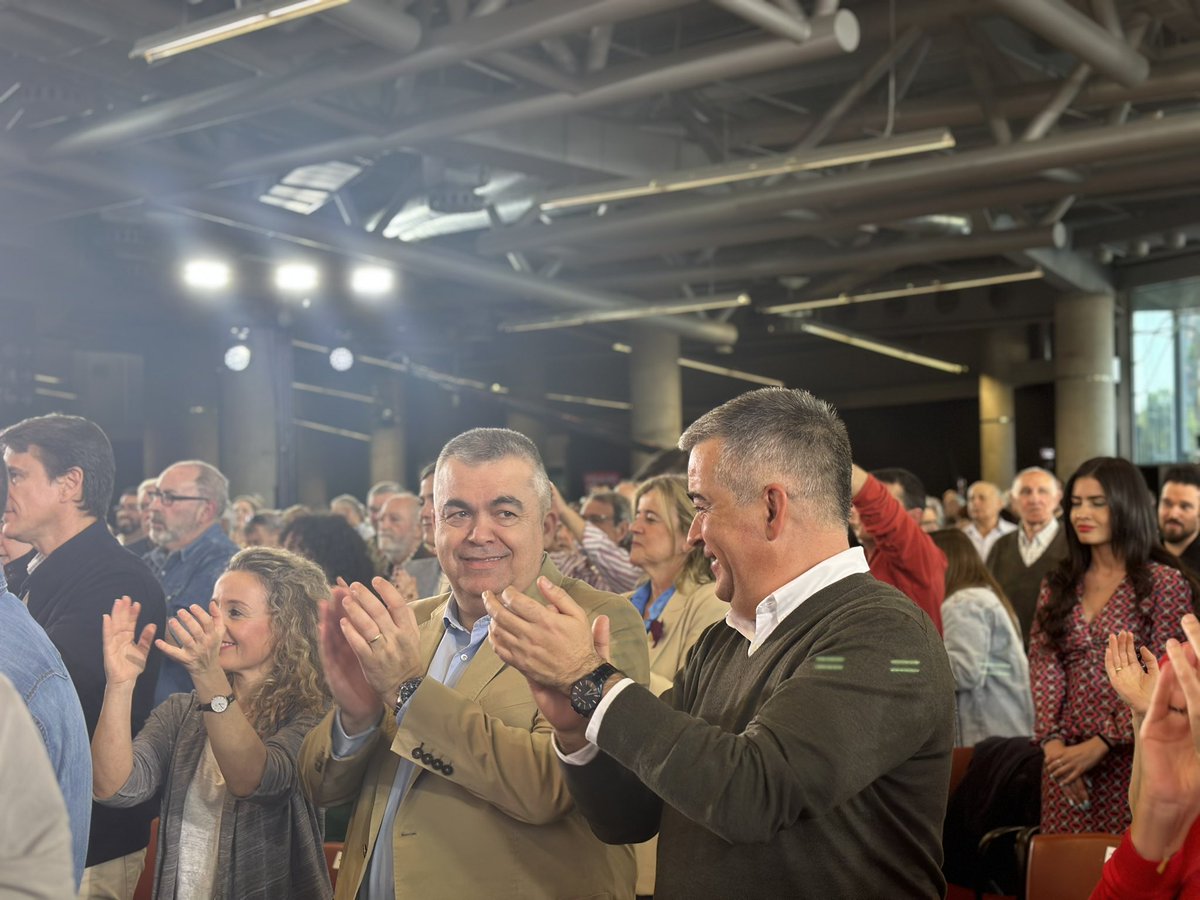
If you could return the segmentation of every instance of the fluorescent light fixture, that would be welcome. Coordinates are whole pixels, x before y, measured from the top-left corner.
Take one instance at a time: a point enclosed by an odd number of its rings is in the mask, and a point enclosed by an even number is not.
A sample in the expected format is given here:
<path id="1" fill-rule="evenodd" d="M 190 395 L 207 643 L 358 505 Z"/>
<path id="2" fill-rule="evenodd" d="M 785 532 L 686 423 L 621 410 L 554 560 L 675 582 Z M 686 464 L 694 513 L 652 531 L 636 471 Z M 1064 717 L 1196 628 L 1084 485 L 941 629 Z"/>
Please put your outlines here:
<path id="1" fill-rule="evenodd" d="M 878 138 L 833 145 L 800 153 L 768 156 L 750 160 L 667 173 L 647 180 L 637 179 L 618 180 L 587 185 L 549 195 L 539 201 L 541 210 L 554 210 L 694 189 L 804 171 L 815 170 L 953 148 L 957 143 L 948 129 L 932 129 L 891 138 Z"/>
<path id="2" fill-rule="evenodd" d="M 967 366 L 932 357 L 842 329 L 813 322 L 803 321 L 798 326 L 807 333 L 901 360 L 955 374 L 962 374 L 968 371 Z"/>
<path id="3" fill-rule="evenodd" d="M 352 368 L 355 360 L 353 352 L 349 348 L 342 346 L 334 348 L 329 355 L 330 366 L 337 372 L 345 372 Z"/>
<path id="4" fill-rule="evenodd" d="M 251 350 L 247 345 L 239 343 L 232 346 L 227 349 L 224 355 L 224 363 L 227 368 L 234 372 L 241 372 L 248 368 L 251 360 Z"/>
<path id="5" fill-rule="evenodd" d="M 393 270 L 379 266 L 361 266 L 354 269 L 351 275 L 351 289 L 356 293 L 362 295 L 383 295 L 393 290 L 395 283 L 395 276 Z"/>
<path id="6" fill-rule="evenodd" d="M 555 402 L 568 403 L 615 410 L 629 410 L 633 407 L 630 402 L 604 399 L 585 396 L 555 393 L 546 393 L 546 399 Z"/>
<path id="7" fill-rule="evenodd" d="M 303 263 L 289 263 L 278 266 L 275 272 L 275 284 L 280 290 L 292 292 L 299 292 L 312 290 L 316 288 L 318 283 L 318 272 L 314 266 Z"/>
<path id="8" fill-rule="evenodd" d="M 786 386 L 784 381 L 728 367 L 720 366 L 696 360 L 680 357 L 676 363 L 681 367 L 723 376 L 756 384 L 778 387 Z M 627 354 L 633 353 L 630 345 L 619 342 L 612 344 L 612 349 L 616 352 Z"/>
<path id="9" fill-rule="evenodd" d="M 779 314 L 860 303 L 962 290 L 970 288 L 1037 280 L 1044 277 L 1044 272 L 1039 266 L 1034 269 L 1007 274 L 954 279 L 943 281 L 936 279 L 924 284 L 909 284 L 899 288 L 851 294 L 845 293 L 836 296 L 788 303 L 763 308 L 761 312 Z"/>
<path id="10" fill-rule="evenodd" d="M 139 40 L 130 53 L 130 58 L 143 58 L 149 63 L 298 18 L 321 12 L 345 4 L 350 0 L 266 0 L 266 2 L 249 3 L 224 13 L 204 18 Z"/>
<path id="11" fill-rule="evenodd" d="M 231 279 L 230 267 L 226 263 L 216 260 L 204 259 L 190 260 L 184 265 L 182 275 L 184 283 L 191 287 L 206 290 L 219 290 L 229 286 Z"/>
<path id="12" fill-rule="evenodd" d="M 643 306 L 621 308 L 609 310 L 592 310 L 555 316 L 543 319 L 534 319 L 500 323 L 500 331 L 511 333 L 528 332 L 639 319 L 656 316 L 676 315 L 709 310 L 736 308 L 750 305 L 752 299 L 745 293 L 700 298 L 659 301 Z"/>

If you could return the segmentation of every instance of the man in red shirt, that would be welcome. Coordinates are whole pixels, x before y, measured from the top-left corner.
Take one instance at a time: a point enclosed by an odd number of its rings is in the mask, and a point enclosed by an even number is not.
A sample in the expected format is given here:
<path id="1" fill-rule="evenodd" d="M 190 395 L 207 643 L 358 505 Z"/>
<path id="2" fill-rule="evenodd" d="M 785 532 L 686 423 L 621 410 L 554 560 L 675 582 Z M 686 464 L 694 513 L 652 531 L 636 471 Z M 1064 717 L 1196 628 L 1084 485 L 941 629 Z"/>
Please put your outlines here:
<path id="1" fill-rule="evenodd" d="M 925 504 L 925 491 L 921 482 L 913 473 L 901 468 L 882 469 L 871 475 L 855 464 L 852 470 L 852 526 L 866 553 L 871 573 L 879 580 L 895 586 L 929 615 L 940 633 L 942 629 L 941 608 L 945 593 L 946 558 L 919 525 Z"/>

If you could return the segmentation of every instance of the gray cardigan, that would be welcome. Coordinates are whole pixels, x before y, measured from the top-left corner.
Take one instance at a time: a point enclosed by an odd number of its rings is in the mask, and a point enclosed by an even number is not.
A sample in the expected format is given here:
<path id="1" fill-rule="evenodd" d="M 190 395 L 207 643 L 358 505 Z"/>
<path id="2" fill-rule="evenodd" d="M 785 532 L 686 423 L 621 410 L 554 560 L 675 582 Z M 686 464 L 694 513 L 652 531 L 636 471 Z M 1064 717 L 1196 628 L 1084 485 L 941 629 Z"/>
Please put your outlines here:
<path id="1" fill-rule="evenodd" d="M 214 900 L 327 900 L 333 895 L 323 850 L 323 814 L 303 795 L 295 764 L 304 737 L 321 719 L 317 715 L 299 716 L 265 741 L 268 756 L 262 781 L 256 793 L 243 799 L 226 794 L 219 837 L 219 863 Z M 155 709 L 133 743 L 133 771 L 123 788 L 103 804 L 122 808 L 150 799 L 161 789 L 162 795 L 154 895 L 157 900 L 174 900 L 184 802 L 208 738 L 195 693 L 172 695 Z"/>

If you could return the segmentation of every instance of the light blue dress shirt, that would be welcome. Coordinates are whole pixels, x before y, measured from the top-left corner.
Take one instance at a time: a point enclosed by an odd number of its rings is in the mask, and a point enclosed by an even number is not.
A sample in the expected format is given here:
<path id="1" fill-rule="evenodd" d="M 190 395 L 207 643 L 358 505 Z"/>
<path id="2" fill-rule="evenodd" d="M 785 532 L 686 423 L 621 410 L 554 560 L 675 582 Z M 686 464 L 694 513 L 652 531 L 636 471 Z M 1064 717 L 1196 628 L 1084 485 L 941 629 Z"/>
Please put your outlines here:
<path id="1" fill-rule="evenodd" d="M 414 763 L 406 759 L 400 759 L 365 877 L 358 893 L 359 900 L 395 900 L 395 876 L 391 837 L 398 809 L 406 794 Z M 443 616 L 445 631 L 424 676 L 452 688 L 456 685 L 488 635 L 490 617 L 486 615 L 477 620 L 469 632 L 461 623 L 456 601 L 452 597 Z M 343 732 L 339 714 L 335 716 L 332 734 L 332 749 L 334 758 L 343 759 L 361 750 L 375 734 L 376 728 L 352 737 Z M 396 715 L 397 725 L 401 722 L 407 708 L 407 703 Z"/>

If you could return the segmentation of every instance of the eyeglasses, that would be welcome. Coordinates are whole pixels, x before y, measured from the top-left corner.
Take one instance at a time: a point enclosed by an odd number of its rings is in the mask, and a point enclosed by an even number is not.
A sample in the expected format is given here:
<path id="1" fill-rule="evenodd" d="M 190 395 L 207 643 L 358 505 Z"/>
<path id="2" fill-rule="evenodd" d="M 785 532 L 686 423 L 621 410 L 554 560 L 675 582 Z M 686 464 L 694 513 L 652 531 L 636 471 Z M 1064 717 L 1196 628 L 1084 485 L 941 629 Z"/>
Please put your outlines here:
<path id="1" fill-rule="evenodd" d="M 582 517 L 591 524 L 600 525 L 613 519 L 613 517 L 608 515 L 594 514 L 590 514 Z"/>
<path id="2" fill-rule="evenodd" d="M 188 496 L 176 494 L 170 491 L 148 490 L 145 495 L 148 503 L 152 503 L 156 501 L 161 502 L 163 506 L 169 507 L 180 501 L 202 501 L 207 502 L 209 498 L 200 496 Z"/>

